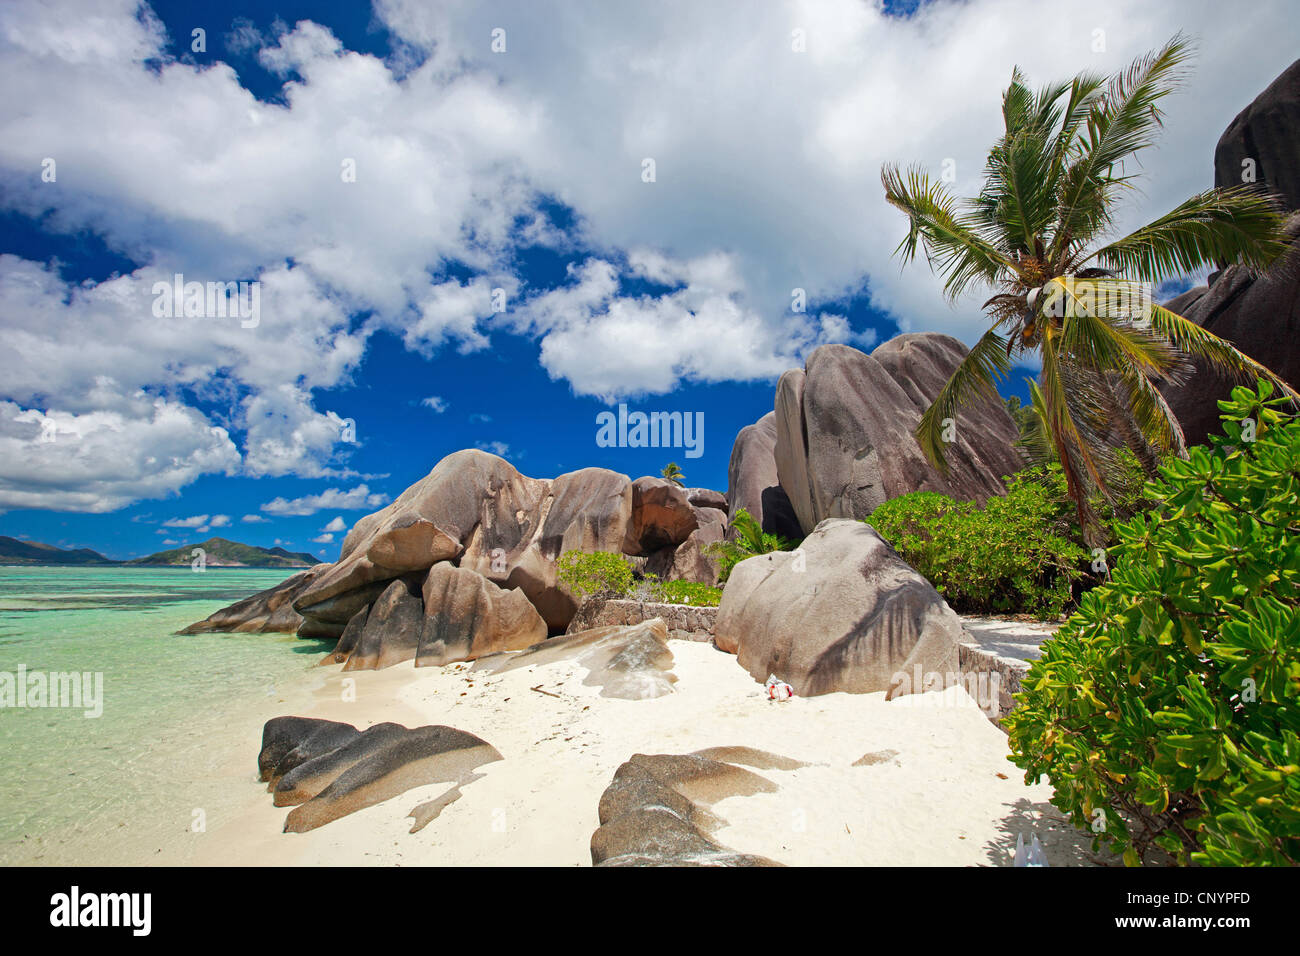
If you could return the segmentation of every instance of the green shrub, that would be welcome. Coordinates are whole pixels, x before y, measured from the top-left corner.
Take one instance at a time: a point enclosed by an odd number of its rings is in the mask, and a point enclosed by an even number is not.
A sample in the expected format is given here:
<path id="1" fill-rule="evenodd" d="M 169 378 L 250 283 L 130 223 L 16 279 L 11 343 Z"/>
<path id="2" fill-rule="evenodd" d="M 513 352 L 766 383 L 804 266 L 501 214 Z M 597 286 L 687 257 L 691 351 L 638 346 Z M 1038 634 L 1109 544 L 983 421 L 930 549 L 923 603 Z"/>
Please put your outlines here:
<path id="1" fill-rule="evenodd" d="M 777 535 L 763 532 L 760 523 L 745 508 L 739 508 L 730 523 L 731 538 L 709 545 L 705 550 L 706 555 L 716 558 L 719 563 L 719 582 L 725 583 L 736 564 L 750 557 L 773 552 L 798 548 L 799 542 Z"/>
<path id="2" fill-rule="evenodd" d="M 1072 601 L 1072 584 L 1082 576 L 1088 554 L 1074 538 L 1071 520 L 1073 509 L 1065 495 L 1060 466 L 1042 466 L 1009 477 L 1006 495 L 993 497 L 982 507 L 973 502 L 959 502 L 935 492 L 919 492 L 901 496 L 882 504 L 865 520 L 889 541 L 902 558 L 926 577 L 956 610 L 968 613 L 1028 613 L 1055 619 Z"/>
<path id="3" fill-rule="evenodd" d="M 564 551 L 557 563 L 560 582 L 580 597 L 599 596 L 610 598 L 624 598 L 633 597 L 643 601 L 701 606 L 718 606 L 722 590 L 705 584 L 681 580 L 660 581 L 655 575 L 649 574 L 638 577 L 631 562 L 621 554 L 606 552 L 587 553 L 577 550 Z"/>
<path id="4" fill-rule="evenodd" d="M 633 586 L 634 576 L 632 564 L 622 555 L 610 552 L 587 553 L 577 550 L 568 550 L 561 555 L 557 563 L 559 581 L 580 597 L 593 596 L 621 597 L 629 593 Z"/>
<path id="5" fill-rule="evenodd" d="M 663 603 L 699 606 L 719 606 L 722 589 L 705 584 L 683 580 L 655 581 L 652 586 L 653 599 Z"/>
<path id="6" fill-rule="evenodd" d="M 1019 708 L 1006 719 L 1013 759 L 1031 783 L 1047 775 L 1055 791 L 1052 800 L 1077 826 L 1094 831 L 1094 848 L 1105 844 L 1136 866 L 1155 847 L 1183 862 L 1221 865 L 1300 864 L 1300 421 L 1280 413 L 1267 382 L 1256 392 L 1237 387 L 1224 403 L 1224 436 L 1190 450 L 1189 461 L 1169 461 L 1146 490 L 1158 508 L 1119 526 L 1110 581 L 1083 596 L 1079 610 L 1045 646 L 1023 681 Z"/>

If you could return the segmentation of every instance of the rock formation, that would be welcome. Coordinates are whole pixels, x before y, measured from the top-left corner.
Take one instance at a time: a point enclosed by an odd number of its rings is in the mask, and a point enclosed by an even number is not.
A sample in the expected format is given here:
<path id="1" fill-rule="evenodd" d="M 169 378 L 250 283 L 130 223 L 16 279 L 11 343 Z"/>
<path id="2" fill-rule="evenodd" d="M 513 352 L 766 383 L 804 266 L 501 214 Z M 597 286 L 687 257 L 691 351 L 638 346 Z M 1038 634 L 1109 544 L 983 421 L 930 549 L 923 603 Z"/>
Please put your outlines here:
<path id="1" fill-rule="evenodd" d="M 297 632 L 304 619 L 292 608 L 292 602 L 330 565 L 320 564 L 300 572 L 273 586 L 216 612 L 204 620 L 188 626 L 178 633 L 185 634 L 216 632 Z"/>
<path id="2" fill-rule="evenodd" d="M 698 509 L 689 502 L 686 490 L 665 479 L 650 477 L 642 477 L 633 482 L 632 518 L 622 549 L 624 553 L 631 555 L 648 555 L 667 547 L 674 547 L 684 541 L 699 525 Z"/>
<path id="3" fill-rule="evenodd" d="M 379 724 L 362 731 L 343 723 L 299 717 L 279 717 L 267 722 L 264 728 L 262 748 L 258 760 L 260 779 L 267 780 L 276 806 L 295 806 L 286 819 L 284 832 L 306 832 L 416 787 L 442 782 L 463 784 L 478 766 L 503 758 L 491 745 L 472 734 L 445 726 L 428 726 L 411 729 L 392 723 Z"/>
<path id="4" fill-rule="evenodd" d="M 1024 465 L 1013 445 L 1019 432 L 1002 403 L 991 399 L 957 411 L 954 423 L 954 441 L 947 446 L 947 475 L 930 466 L 913 435 L 922 414 L 967 352 L 956 339 L 934 333 L 898 336 L 869 355 L 843 345 L 825 345 L 811 353 L 804 368 L 787 371 L 778 382 L 775 400 L 776 442 L 774 452 L 779 483 L 790 499 L 804 533 L 828 517 L 864 517 L 888 499 L 919 490 L 940 492 L 960 500 L 983 499 L 1003 491 L 1001 479 Z"/>
<path id="5" fill-rule="evenodd" d="M 680 755 L 662 754 L 652 755 L 636 754 L 618 768 L 609 787 L 602 794 L 597 812 L 600 825 L 591 838 L 591 859 L 596 866 L 776 866 L 770 859 L 731 851 L 709 835 L 723 823 L 706 808 L 725 797 L 775 791 L 777 787 L 759 774 L 701 753 Z"/>
<path id="6" fill-rule="evenodd" d="M 729 521 L 742 507 L 759 522 L 764 532 L 795 539 L 802 537 L 802 531 L 789 498 L 779 482 L 775 457 L 777 433 L 774 412 L 770 412 L 754 424 L 741 429 L 733 445 L 728 472 Z"/>
<path id="7" fill-rule="evenodd" d="M 473 659 L 498 652 L 523 649 L 544 640 L 548 634 L 546 624 L 520 589 L 504 590 L 472 570 L 443 563 L 431 567 L 423 585 L 423 621 L 415 666 L 439 665 Z"/>
<path id="8" fill-rule="evenodd" d="M 1165 303 L 1165 307 L 1233 343 L 1237 348 L 1274 371 L 1294 387 L 1300 383 L 1300 351 L 1295 345 L 1300 335 L 1300 243 L 1293 243 L 1291 250 L 1263 276 L 1253 276 L 1242 266 L 1231 265 L 1210 276 L 1210 285 L 1195 288 Z M 1285 231 L 1295 239 L 1300 233 L 1300 149 L 1300 63 L 1298 59 L 1236 117 L 1222 135 L 1214 153 L 1216 187 L 1235 187 L 1253 176 L 1256 183 L 1280 195 L 1290 214 Z M 1204 443 L 1209 435 L 1221 431 L 1217 401 L 1227 397 L 1234 383 L 1197 361 L 1194 373 L 1180 384 L 1164 388 L 1167 401 L 1182 426 L 1188 445 Z"/>
<path id="9" fill-rule="evenodd" d="M 1300 209 L 1300 59 L 1281 74 L 1250 104 L 1233 119 L 1217 143 L 1214 155 L 1215 185 L 1225 187 L 1251 181 L 1259 182 L 1282 196 L 1287 209 Z"/>
<path id="10" fill-rule="evenodd" d="M 602 468 L 586 468 L 548 480 L 526 478 L 504 459 L 472 448 L 450 454 L 388 506 L 359 520 L 345 538 L 338 561 L 316 567 L 191 626 L 188 630 L 295 630 L 299 636 L 337 640 L 336 650 L 322 663 L 345 663 L 348 669 L 380 667 L 415 658 L 419 664 L 472 659 L 484 653 L 519 648 L 567 628 L 581 600 L 559 581 L 557 561 L 565 551 L 625 553 L 642 570 L 662 578 L 716 584 L 719 563 L 706 549 L 723 538 L 727 516 L 725 495 L 706 488 L 685 489 L 658 477 L 636 479 Z"/>
<path id="11" fill-rule="evenodd" d="M 798 552 L 781 552 L 745 559 L 733 569 L 718 612 L 715 641 L 719 649 L 736 653 L 740 664 L 759 682 L 773 674 L 792 685 L 798 695 L 806 696 L 844 691 L 854 693 L 888 692 L 892 696 L 924 688 L 931 676 L 959 673 L 959 641 L 964 637 L 961 621 L 927 580 L 905 563 L 871 527 L 858 520 L 826 519 L 807 537 Z"/>
<path id="12" fill-rule="evenodd" d="M 660 618 L 654 618 L 634 625 L 601 627 L 549 639 L 518 654 L 488 659 L 478 666 L 493 673 L 545 664 L 561 660 L 574 660 L 588 672 L 583 685 L 601 687 L 601 696 L 633 700 L 652 699 L 672 693 L 677 677 L 672 673 L 673 655 L 668 646 L 667 624 Z"/>

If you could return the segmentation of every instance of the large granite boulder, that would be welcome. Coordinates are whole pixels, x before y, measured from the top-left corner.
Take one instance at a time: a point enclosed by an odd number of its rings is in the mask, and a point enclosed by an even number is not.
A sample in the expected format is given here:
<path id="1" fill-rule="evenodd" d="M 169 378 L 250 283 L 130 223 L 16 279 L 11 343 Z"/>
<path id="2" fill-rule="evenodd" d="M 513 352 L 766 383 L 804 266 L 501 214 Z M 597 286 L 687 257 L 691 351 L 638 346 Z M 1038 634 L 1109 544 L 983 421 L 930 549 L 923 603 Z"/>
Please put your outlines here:
<path id="1" fill-rule="evenodd" d="M 724 493 L 709 489 L 699 488 L 686 488 L 685 490 L 689 503 L 698 509 L 712 509 L 720 511 L 725 515 L 729 510 L 727 497 Z"/>
<path id="2" fill-rule="evenodd" d="M 557 560 L 567 550 L 620 552 L 631 523 L 633 508 L 633 484 L 626 475 L 601 468 L 586 468 L 560 476 L 549 483 L 537 515 L 526 520 L 534 532 L 514 544 L 476 529 L 468 542 L 459 566 L 475 571 L 506 589 L 519 588 L 530 600 L 551 630 L 563 630 L 581 601 L 558 581 Z"/>
<path id="3" fill-rule="evenodd" d="M 1300 382 L 1300 302 L 1300 242 L 1295 242 L 1284 258 L 1263 275 L 1252 276 L 1246 268 L 1233 264 L 1218 274 L 1212 286 L 1195 288 L 1165 303 L 1165 307 L 1220 336 L 1282 377 L 1295 388 Z M 1222 430 L 1218 400 L 1227 398 L 1235 383 L 1198 361 L 1194 371 L 1180 384 L 1167 386 L 1163 393 L 1183 429 L 1187 445 L 1204 444 L 1209 436 Z M 1300 211 L 1289 216 L 1285 229 L 1291 237 L 1300 237 Z"/>
<path id="4" fill-rule="evenodd" d="M 891 697 L 928 687 L 937 679 L 945 686 L 960 671 L 958 646 L 963 634 L 962 622 L 928 581 L 904 562 L 870 526 L 854 519 L 827 519 L 819 523 L 798 551 L 755 556 L 736 565 L 724 590 L 717 619 L 715 642 L 720 649 L 737 653 L 739 663 L 759 682 L 774 674 L 804 696 L 844 691 L 854 693 L 888 692 Z"/>
<path id="5" fill-rule="evenodd" d="M 1248 169 L 1247 161 L 1253 161 L 1253 179 L 1282 196 L 1288 209 L 1300 209 L 1300 59 L 1280 75 L 1248 106 L 1237 115 L 1222 135 L 1214 151 L 1215 186 L 1227 187 L 1241 184 Z"/>
<path id="6" fill-rule="evenodd" d="M 552 630 L 563 630 L 579 603 L 557 580 L 556 560 L 564 550 L 621 551 L 628 537 L 633 511 L 633 486 L 627 475 L 592 467 L 544 481 L 523 476 L 504 459 L 472 448 L 446 456 L 425 478 L 408 488 L 391 505 L 358 521 L 345 540 L 339 560 L 316 577 L 292 602 L 314 634 L 337 637 L 360 609 L 372 603 L 388 582 L 406 573 L 423 572 L 442 561 L 453 561 L 508 589 L 520 588 Z M 652 528 L 646 537 L 658 541 Z"/>
<path id="7" fill-rule="evenodd" d="M 1002 403 L 990 399 L 956 411 L 953 441 L 947 447 L 948 474 L 942 474 L 928 463 L 913 435 L 921 415 L 968 351 L 956 339 L 935 333 L 898 336 L 869 355 L 844 345 L 823 345 L 810 355 L 803 370 L 788 370 L 778 382 L 775 403 L 777 473 L 805 533 L 827 517 L 864 517 L 886 500 L 914 491 L 937 491 L 960 500 L 983 499 L 1003 492 L 1002 478 L 1024 465 L 1013 445 L 1019 432 Z"/>
<path id="8" fill-rule="evenodd" d="M 295 632 L 304 620 L 292 607 L 293 601 L 311 585 L 313 581 L 329 568 L 329 564 L 321 564 L 290 576 L 282 582 L 216 612 L 202 621 L 192 624 L 181 630 L 179 634 L 191 634 L 215 632 Z"/>
<path id="9" fill-rule="evenodd" d="M 1294 387 L 1300 382 L 1300 350 L 1295 347 L 1300 328 L 1300 242 L 1263 276 L 1253 276 L 1241 266 L 1231 265 L 1211 275 L 1209 287 L 1195 287 L 1163 305 L 1234 344 L 1240 350 L 1273 370 Z M 1279 195 L 1286 209 L 1292 212 L 1285 227 L 1291 237 L 1300 237 L 1300 166 L 1300 63 L 1298 59 L 1231 122 L 1214 149 L 1215 185 L 1224 189 L 1252 181 Z M 1193 373 L 1180 384 L 1162 389 L 1190 445 L 1203 443 L 1221 428 L 1217 401 L 1227 397 L 1235 383 L 1197 360 Z"/>
<path id="10" fill-rule="evenodd" d="M 733 445 L 728 471 L 729 522 L 742 507 L 759 522 L 764 532 L 792 538 L 802 537 L 802 531 L 789 498 L 779 481 L 775 456 L 777 432 L 774 412 L 769 412 L 755 423 L 741 429 Z"/>
<path id="11" fill-rule="evenodd" d="M 269 783 L 269 788 L 274 788 L 279 779 L 295 767 L 315 757 L 336 749 L 359 736 L 360 732 L 351 725 L 335 721 L 295 716 L 284 716 L 271 719 L 264 726 L 261 748 L 258 759 L 259 779 Z"/>
<path id="12" fill-rule="evenodd" d="M 404 491 L 391 505 L 359 520 L 344 540 L 339 560 L 294 601 L 294 608 L 307 619 L 318 618 L 346 623 L 360 607 L 336 608 L 337 599 L 377 582 L 390 580 L 408 572 L 424 571 L 437 562 L 459 557 L 472 532 L 479 531 L 489 549 L 514 550 L 533 533 L 549 483 L 524 477 L 503 458 L 470 448 L 444 457 L 427 476 Z"/>
<path id="13" fill-rule="evenodd" d="M 717 585 L 720 568 L 720 561 L 708 551 L 710 546 L 723 540 L 726 528 L 727 517 L 725 513 L 711 508 L 696 508 L 698 526 L 680 544 L 664 547 L 647 558 L 642 566 L 644 572 L 655 575 L 661 580 L 681 580 L 712 585 Z"/>
<path id="14" fill-rule="evenodd" d="M 423 620 L 415 666 L 439 665 L 468 660 L 499 652 L 524 649 L 544 640 L 547 635 L 547 625 L 520 589 L 504 590 L 472 570 L 443 563 L 431 568 L 423 584 Z"/>
<path id="15" fill-rule="evenodd" d="M 649 555 L 664 548 L 681 544 L 698 526 L 698 509 L 692 505 L 685 489 L 668 480 L 649 476 L 636 479 L 632 484 L 632 506 L 631 521 L 621 550 L 628 555 Z"/>
<path id="16" fill-rule="evenodd" d="M 343 667 L 345 671 L 381 669 L 415 658 L 420 644 L 424 614 L 421 592 L 420 575 L 408 574 L 391 582 L 367 611 L 354 647 L 348 655 Z M 342 649 L 336 646 L 335 657 L 339 656 Z"/>
<path id="17" fill-rule="evenodd" d="M 588 672 L 582 684 L 601 687 L 600 696 L 634 700 L 652 699 L 673 693 L 677 677 L 672 671 L 673 659 L 666 622 L 660 618 L 653 618 L 633 625 L 600 627 L 548 639 L 517 654 L 501 655 L 480 662 L 475 666 L 497 674 L 523 667 L 532 667 L 562 661 L 575 661 Z"/>

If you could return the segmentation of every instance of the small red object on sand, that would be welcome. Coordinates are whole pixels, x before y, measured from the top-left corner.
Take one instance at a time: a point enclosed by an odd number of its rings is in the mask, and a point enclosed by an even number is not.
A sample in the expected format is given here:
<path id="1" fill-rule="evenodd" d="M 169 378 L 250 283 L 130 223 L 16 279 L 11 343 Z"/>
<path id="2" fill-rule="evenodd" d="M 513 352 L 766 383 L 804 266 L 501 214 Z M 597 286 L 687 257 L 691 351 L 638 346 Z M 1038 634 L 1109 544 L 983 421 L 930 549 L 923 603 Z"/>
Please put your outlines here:
<path id="1" fill-rule="evenodd" d="M 774 675 L 770 675 L 766 683 L 767 697 L 771 700 L 779 701 L 789 699 L 794 696 L 794 690 L 789 684 L 779 680 Z"/>

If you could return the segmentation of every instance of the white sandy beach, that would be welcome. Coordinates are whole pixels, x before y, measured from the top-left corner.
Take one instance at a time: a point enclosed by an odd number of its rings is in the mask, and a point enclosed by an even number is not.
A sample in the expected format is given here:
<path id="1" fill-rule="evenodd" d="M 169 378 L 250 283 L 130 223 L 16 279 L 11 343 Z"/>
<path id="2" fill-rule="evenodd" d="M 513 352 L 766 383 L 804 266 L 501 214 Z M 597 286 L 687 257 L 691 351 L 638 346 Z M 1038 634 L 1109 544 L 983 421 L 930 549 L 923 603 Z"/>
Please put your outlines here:
<path id="1" fill-rule="evenodd" d="M 1086 838 L 1074 832 L 1048 804 L 1048 785 L 1026 786 L 1019 771 L 1006 760 L 1006 739 L 960 688 L 886 703 L 882 695 L 831 695 L 773 703 L 730 656 L 702 643 L 673 640 L 675 694 L 641 702 L 606 698 L 581 682 L 587 671 L 570 660 L 491 675 L 466 664 L 418 669 L 407 663 L 384 670 L 343 673 L 336 667 L 320 667 L 317 687 L 267 702 L 265 713 L 241 718 L 211 755 L 210 765 L 183 800 L 208 812 L 205 833 L 174 826 L 158 847 L 124 839 L 105 862 L 207 865 L 588 865 L 598 803 L 618 766 L 635 753 L 686 753 L 710 747 L 747 746 L 800 760 L 809 765 L 790 771 L 758 770 L 780 788 L 777 792 L 726 798 L 711 809 L 728 824 L 712 836 L 727 847 L 793 865 L 1009 865 L 1018 832 L 1038 834 L 1053 865 L 1086 864 Z M 386 720 L 413 726 L 442 723 L 472 732 L 494 745 L 505 759 L 483 766 L 457 799 L 417 833 L 411 834 L 410 810 L 449 791 L 450 783 L 421 787 L 305 834 L 281 833 L 288 808 L 276 808 L 255 772 L 261 720 L 287 713 L 346 721 L 362 728 Z M 343 701 L 344 679 L 356 678 L 356 701 Z M 868 753 L 874 762 L 853 766 Z"/>

